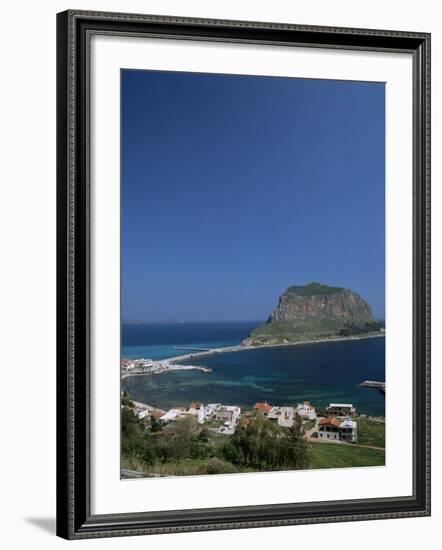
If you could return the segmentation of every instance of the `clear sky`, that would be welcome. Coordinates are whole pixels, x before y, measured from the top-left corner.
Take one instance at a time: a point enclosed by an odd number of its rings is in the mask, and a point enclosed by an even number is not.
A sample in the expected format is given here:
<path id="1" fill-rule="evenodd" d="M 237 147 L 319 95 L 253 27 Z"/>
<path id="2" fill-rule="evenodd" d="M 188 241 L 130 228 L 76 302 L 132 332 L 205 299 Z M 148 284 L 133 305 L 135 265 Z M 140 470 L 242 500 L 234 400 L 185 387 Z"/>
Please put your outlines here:
<path id="1" fill-rule="evenodd" d="M 168 72 L 122 70 L 122 320 L 265 320 L 275 306 L 279 295 L 290 285 L 317 282 L 352 288 L 372 305 L 376 318 L 384 318 L 384 283 L 385 95 L 384 84 L 355 82 Z"/>

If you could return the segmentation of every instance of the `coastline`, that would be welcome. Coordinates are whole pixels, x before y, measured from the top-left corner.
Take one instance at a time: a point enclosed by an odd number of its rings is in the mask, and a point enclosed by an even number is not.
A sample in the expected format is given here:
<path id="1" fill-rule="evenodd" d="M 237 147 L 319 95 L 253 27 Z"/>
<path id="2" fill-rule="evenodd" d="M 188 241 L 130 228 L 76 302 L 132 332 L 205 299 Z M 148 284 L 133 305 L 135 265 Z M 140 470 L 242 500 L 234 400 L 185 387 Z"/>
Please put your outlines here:
<path id="1" fill-rule="evenodd" d="M 153 383 L 144 384 L 142 377 L 124 378 L 122 388 L 129 392 L 133 399 L 164 409 L 194 402 L 226 403 L 251 408 L 254 403 L 268 401 L 274 405 L 288 406 L 297 401 L 309 400 L 319 407 L 325 408 L 330 402 L 354 403 L 359 412 L 372 416 L 385 415 L 385 401 L 382 392 L 361 388 L 363 380 L 384 380 L 384 343 L 383 334 L 368 334 L 330 339 L 318 338 L 303 342 L 282 343 L 257 346 L 231 345 L 218 348 L 222 352 L 230 355 L 218 356 L 215 350 L 193 352 L 205 357 L 176 361 L 192 366 L 210 366 L 213 370 L 213 375 L 207 377 L 196 371 L 192 377 L 177 377 L 179 386 L 175 387 L 175 371 L 171 370 L 170 375 L 163 380 L 152 378 Z M 309 366 L 319 358 L 334 375 L 325 384 L 320 373 L 310 372 Z M 239 354 L 238 350 L 244 351 L 260 348 L 283 348 L 249 354 Z M 320 345 L 332 341 L 354 341 L 360 342 L 337 345 Z M 294 348 L 290 346 L 312 342 L 309 346 Z M 373 349 L 373 355 L 365 351 Z M 359 369 L 352 368 L 359 363 Z M 151 378 L 146 372 L 147 379 Z"/>
<path id="2" fill-rule="evenodd" d="M 222 348 L 214 348 L 210 350 L 198 351 L 184 355 L 161 359 L 172 364 L 178 361 L 184 361 L 197 358 L 215 355 L 222 353 L 229 353 L 253 350 L 280 347 L 288 347 L 300 345 L 321 343 L 364 340 L 367 339 L 385 337 L 385 332 L 377 333 L 338 337 L 323 338 L 294 342 L 288 342 L 275 344 L 251 345 L 246 345 L 242 344 L 235 346 L 230 346 Z"/>
<path id="3" fill-rule="evenodd" d="M 133 372 L 124 372 L 122 375 L 122 380 L 126 378 L 137 376 L 158 375 L 176 371 L 195 370 L 201 371 L 207 373 L 211 373 L 212 369 L 208 367 L 191 365 L 178 365 L 173 363 L 166 359 L 155 362 L 156 368 L 160 370 L 142 371 L 136 370 Z"/>

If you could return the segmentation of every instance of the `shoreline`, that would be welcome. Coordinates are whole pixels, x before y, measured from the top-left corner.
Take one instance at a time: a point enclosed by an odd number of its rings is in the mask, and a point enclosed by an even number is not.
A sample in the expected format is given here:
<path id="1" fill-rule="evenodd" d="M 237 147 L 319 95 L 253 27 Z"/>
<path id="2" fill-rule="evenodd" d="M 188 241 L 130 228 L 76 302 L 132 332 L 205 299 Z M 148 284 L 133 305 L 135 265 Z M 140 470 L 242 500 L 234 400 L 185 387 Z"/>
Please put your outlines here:
<path id="1" fill-rule="evenodd" d="M 205 357 L 222 353 L 229 353 L 253 350 L 280 347 L 288 347 L 300 345 L 332 342 L 353 341 L 369 339 L 374 338 L 385 337 L 385 332 L 379 334 L 377 333 L 370 334 L 349 336 L 326 338 L 294 342 L 278 343 L 279 344 L 248 345 L 240 344 L 236 346 L 230 346 L 222 348 L 214 348 L 210 350 L 205 350 L 200 352 L 196 351 L 196 352 L 183 355 L 166 358 L 158 361 L 165 361 L 172 364 L 178 361 L 184 361 L 201 357 Z"/>
<path id="2" fill-rule="evenodd" d="M 211 368 L 199 365 L 184 365 L 176 364 L 171 362 L 167 360 L 162 360 L 155 363 L 158 370 L 152 371 L 134 370 L 134 372 L 124 372 L 122 375 L 122 380 L 126 378 L 138 376 L 157 375 L 165 374 L 171 372 L 181 371 L 196 370 L 206 373 L 210 373 L 213 372 Z"/>

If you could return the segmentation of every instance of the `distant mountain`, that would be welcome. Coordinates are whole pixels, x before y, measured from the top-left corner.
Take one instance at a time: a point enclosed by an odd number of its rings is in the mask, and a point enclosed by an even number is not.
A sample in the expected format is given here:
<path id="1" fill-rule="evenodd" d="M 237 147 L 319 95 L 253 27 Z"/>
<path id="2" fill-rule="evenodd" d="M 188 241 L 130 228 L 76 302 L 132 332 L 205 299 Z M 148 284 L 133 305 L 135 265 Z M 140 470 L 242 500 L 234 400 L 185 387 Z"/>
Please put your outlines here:
<path id="1" fill-rule="evenodd" d="M 290 286 L 280 297 L 277 306 L 271 314 L 267 322 L 257 327 L 244 342 L 253 345 L 266 344 L 287 343 L 299 341 L 306 341 L 318 338 L 329 338 L 343 336 L 348 336 L 381 331 L 381 325 L 374 320 L 370 305 L 356 293 L 349 289 L 313 282 L 303 286 Z"/>

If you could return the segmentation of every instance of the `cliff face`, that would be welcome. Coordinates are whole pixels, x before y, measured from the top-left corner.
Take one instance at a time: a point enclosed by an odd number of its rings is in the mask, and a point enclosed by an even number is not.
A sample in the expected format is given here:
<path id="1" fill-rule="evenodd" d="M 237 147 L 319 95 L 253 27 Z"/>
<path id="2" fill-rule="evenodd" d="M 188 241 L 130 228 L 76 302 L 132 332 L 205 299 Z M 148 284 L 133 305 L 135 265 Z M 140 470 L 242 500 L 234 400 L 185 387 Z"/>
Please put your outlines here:
<path id="1" fill-rule="evenodd" d="M 317 338 L 355 335 L 380 330 L 380 326 L 374 320 L 370 305 L 356 293 L 349 289 L 324 285 L 317 283 L 310 283 L 309 285 L 289 287 L 280 297 L 277 306 L 270 316 L 266 324 L 256 328 L 245 342 L 251 344 L 280 343 L 307 340 Z"/>
<path id="2" fill-rule="evenodd" d="M 279 299 L 278 307 L 270 314 L 269 322 L 299 321 L 309 319 L 332 319 L 336 318 L 344 320 L 362 322 L 374 322 L 370 306 L 359 295 L 348 289 L 333 287 L 329 287 L 313 283 L 304 287 L 290 287 Z M 311 293 L 305 292 L 309 290 L 309 286 Z"/>

